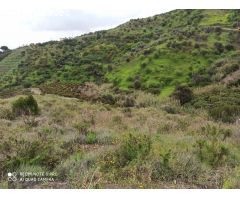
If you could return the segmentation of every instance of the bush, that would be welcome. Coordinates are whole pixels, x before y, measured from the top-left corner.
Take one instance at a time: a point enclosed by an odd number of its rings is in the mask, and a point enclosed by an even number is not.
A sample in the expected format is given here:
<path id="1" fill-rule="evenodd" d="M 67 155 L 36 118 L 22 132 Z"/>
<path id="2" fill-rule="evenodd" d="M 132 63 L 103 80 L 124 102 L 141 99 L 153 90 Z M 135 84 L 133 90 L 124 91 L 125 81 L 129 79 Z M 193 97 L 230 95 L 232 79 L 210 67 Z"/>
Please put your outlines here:
<path id="1" fill-rule="evenodd" d="M 211 89 L 207 92 L 200 94 L 194 96 L 194 100 L 190 103 L 196 108 L 205 108 L 208 112 L 210 117 L 211 117 L 215 120 L 221 120 L 221 121 L 230 123 L 235 122 L 240 114 L 240 89 L 237 87 L 230 87 L 218 86 Z"/>
<path id="2" fill-rule="evenodd" d="M 135 100 L 131 97 L 126 97 L 123 103 L 123 106 L 126 107 L 134 107 L 135 105 Z"/>
<path id="3" fill-rule="evenodd" d="M 106 104 L 113 105 L 117 102 L 116 101 L 115 97 L 111 94 L 104 94 L 106 95 L 102 95 L 101 100 L 101 102 Z"/>
<path id="4" fill-rule="evenodd" d="M 153 162 L 152 167 L 153 168 L 152 170 L 151 179 L 154 181 L 160 180 L 163 181 L 172 181 L 174 177 L 174 173 L 170 166 L 169 160 L 170 161 L 172 154 L 171 156 L 171 151 L 167 151 L 169 152 L 160 155 L 160 160 L 156 161 Z"/>
<path id="5" fill-rule="evenodd" d="M 29 88 L 33 85 L 29 82 L 24 82 L 23 85 L 24 88 Z"/>
<path id="6" fill-rule="evenodd" d="M 136 89 L 140 89 L 141 87 L 141 81 L 137 79 L 136 79 L 133 84 L 133 88 Z"/>
<path id="7" fill-rule="evenodd" d="M 39 108 L 37 102 L 32 95 L 28 95 L 30 96 L 24 98 L 22 97 L 13 102 L 12 107 L 12 111 L 16 116 L 25 115 L 35 115 L 39 114 Z"/>
<path id="8" fill-rule="evenodd" d="M 235 105 L 231 105 L 225 104 L 223 105 L 215 105 L 217 106 L 210 109 L 209 110 L 209 114 L 212 118 L 216 120 L 220 120 L 227 123 L 231 123 L 235 121 L 237 116 L 240 114 L 240 107 Z"/>
<path id="9" fill-rule="evenodd" d="M 174 92 L 173 95 L 177 100 L 179 100 L 181 105 L 182 105 L 189 102 L 193 99 L 193 95 L 192 91 L 189 87 L 185 86 L 178 86 Z"/>
<path id="10" fill-rule="evenodd" d="M 119 149 L 113 153 L 114 152 L 110 152 L 103 157 L 103 165 L 101 166 L 102 170 L 107 171 L 112 168 L 119 168 L 127 166 L 130 162 L 138 160 L 142 160 L 146 158 L 149 154 L 151 149 L 151 145 L 152 143 L 150 137 L 145 135 L 137 135 L 129 134 L 124 137 L 124 138 Z"/>
<path id="11" fill-rule="evenodd" d="M 28 165 L 36 165 L 44 167 L 47 169 L 51 170 L 55 168 L 60 162 L 63 157 L 63 156 L 62 152 L 59 152 L 55 150 L 52 140 L 31 141 L 33 142 L 23 140 L 11 142 L 9 137 L 9 141 L 5 141 L 7 142 L 5 143 L 10 145 L 10 149 L 15 149 L 16 153 L 16 154 L 10 156 L 4 161 L 3 166 L 4 170 L 10 170 L 15 171 L 19 166 L 27 164 Z M 2 147 L 0 145 L 0 150 L 3 151 Z"/>
<path id="12" fill-rule="evenodd" d="M 202 128 L 202 131 L 204 135 L 204 139 L 197 140 L 196 144 L 194 145 L 195 149 L 195 152 L 199 160 L 208 164 L 213 167 L 217 167 L 223 165 L 227 159 L 230 153 L 229 149 L 227 147 L 224 142 L 228 136 L 229 138 L 232 134 L 231 130 L 227 129 L 221 129 L 214 126 L 207 125 L 207 126 Z"/>
<path id="13" fill-rule="evenodd" d="M 97 141 L 97 137 L 95 132 L 88 132 L 86 136 L 86 143 L 89 144 L 95 144 Z"/>
<path id="14" fill-rule="evenodd" d="M 151 148 L 151 141 L 149 136 L 143 135 L 135 136 L 131 134 L 128 134 L 124 140 L 117 154 L 120 159 L 119 159 L 122 164 L 126 164 L 137 158 L 141 159 L 146 157 L 149 153 Z"/>

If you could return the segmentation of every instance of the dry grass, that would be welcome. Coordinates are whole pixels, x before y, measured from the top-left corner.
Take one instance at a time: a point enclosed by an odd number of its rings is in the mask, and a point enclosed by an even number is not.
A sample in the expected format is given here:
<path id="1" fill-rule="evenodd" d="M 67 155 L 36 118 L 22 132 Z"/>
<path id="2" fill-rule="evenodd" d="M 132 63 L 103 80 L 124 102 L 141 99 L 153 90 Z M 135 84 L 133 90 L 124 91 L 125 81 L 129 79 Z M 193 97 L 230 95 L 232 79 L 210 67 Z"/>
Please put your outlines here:
<path id="1" fill-rule="evenodd" d="M 210 121 L 207 115 L 204 111 L 195 112 L 179 107 L 178 103 L 168 99 L 164 100 L 160 100 L 156 97 L 148 94 L 141 93 L 135 94 L 137 105 L 142 105 L 127 109 L 120 107 L 113 107 L 99 103 L 93 104 L 86 101 L 82 102 L 76 99 L 66 98 L 53 95 L 34 95 L 37 101 L 41 110 L 40 115 L 35 118 L 38 126 L 30 126 L 24 123 L 22 117 L 12 120 L 0 119 L 0 133 L 1 145 L 4 141 L 8 142 L 12 138 L 31 142 L 40 140 L 53 141 L 56 152 L 60 151 L 64 151 L 61 161 L 55 169 L 58 172 L 64 173 L 61 180 L 53 184 L 39 185 L 28 185 L 28 187 L 33 188 L 65 187 L 70 188 L 141 188 L 191 188 L 213 187 L 211 188 L 223 187 L 223 184 L 216 184 L 214 180 L 223 173 L 227 174 L 226 180 L 231 180 L 230 175 L 225 171 L 229 170 L 228 162 L 226 166 L 218 170 L 212 169 L 197 161 L 194 155 L 194 145 L 199 138 L 201 138 L 200 129 L 208 124 L 219 127 L 233 130 L 233 135 L 227 140 L 227 144 L 233 148 L 233 154 L 239 153 L 239 127 L 236 125 Z M 152 139 L 152 150 L 146 162 L 137 161 L 126 167 L 119 172 L 125 179 L 117 179 L 116 172 L 112 171 L 105 173 L 101 172 L 97 163 L 101 161 L 101 156 L 108 152 L 113 152 L 121 143 L 122 139 L 126 133 L 141 134 L 149 135 Z M 160 160 L 170 149 L 171 157 L 169 161 L 169 167 L 176 173 L 180 174 L 185 173 L 187 162 L 193 162 L 186 173 L 187 178 L 171 179 L 160 179 L 158 182 L 151 180 L 152 166 L 155 161 Z M 98 141 L 96 144 L 89 145 L 84 142 L 86 136 L 81 132 L 82 128 L 95 133 Z M 11 103 L 19 97 L 14 97 L 7 99 L 0 99 L 0 106 L 1 110 L 11 108 Z M 174 114 L 168 113 L 164 107 L 171 106 L 178 111 Z M 6 159 L 4 152 L 0 152 L 0 161 Z M 238 187 L 230 184 L 237 181 L 227 181 L 227 187 Z M 78 154 L 83 155 L 78 159 L 73 156 Z M 200 174 L 195 180 L 191 179 L 198 173 Z M 9 155 L 11 156 L 15 154 L 14 149 Z M 6 182 L 1 180 L 2 188 Z M 211 181 L 200 181 L 209 179 Z M 24 187 L 19 185 L 13 187 Z M 173 177 L 178 176 L 174 173 Z M 81 171 L 83 166 L 86 167 Z"/>

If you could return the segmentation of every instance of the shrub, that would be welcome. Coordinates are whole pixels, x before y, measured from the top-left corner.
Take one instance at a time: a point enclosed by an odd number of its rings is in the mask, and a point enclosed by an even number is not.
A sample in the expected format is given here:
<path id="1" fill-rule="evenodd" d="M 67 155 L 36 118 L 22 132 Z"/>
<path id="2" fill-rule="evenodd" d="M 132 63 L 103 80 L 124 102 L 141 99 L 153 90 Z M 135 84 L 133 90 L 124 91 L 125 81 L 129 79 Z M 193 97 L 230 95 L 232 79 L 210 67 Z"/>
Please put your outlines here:
<path id="1" fill-rule="evenodd" d="M 134 107 L 135 105 L 135 100 L 131 97 L 126 97 L 123 103 L 123 106 L 126 107 Z"/>
<path id="2" fill-rule="evenodd" d="M 153 168 L 152 170 L 151 179 L 154 181 L 158 180 L 165 181 L 169 181 L 173 180 L 174 176 L 173 175 L 173 171 L 170 166 L 169 162 L 171 157 L 171 153 L 169 150 L 168 152 L 160 155 L 160 160 L 153 162 L 152 167 Z"/>
<path id="3" fill-rule="evenodd" d="M 63 156 L 62 152 L 59 152 L 55 150 L 52 140 L 45 140 L 29 142 L 30 141 L 23 140 L 17 141 L 17 140 L 13 142 L 7 141 L 8 144 L 10 144 L 11 148 L 16 148 L 16 154 L 10 156 L 5 160 L 3 168 L 6 170 L 15 170 L 20 167 L 19 166 L 27 164 L 28 165 L 36 165 L 44 167 L 50 170 L 54 169 L 60 162 L 63 157 Z M 2 150 L 1 146 L 0 149 Z"/>
<path id="4" fill-rule="evenodd" d="M 136 79 L 133 84 L 134 89 L 140 89 L 141 87 L 141 81 L 137 79 Z"/>
<path id="5" fill-rule="evenodd" d="M 237 116 L 240 114 L 240 107 L 235 105 L 232 105 L 224 104 L 222 105 L 217 105 L 209 110 L 209 114 L 212 118 L 216 120 L 220 120 L 227 123 L 231 123 L 235 121 Z"/>
<path id="6" fill-rule="evenodd" d="M 23 85 L 24 88 L 29 88 L 33 85 L 29 82 L 24 82 Z"/>
<path id="7" fill-rule="evenodd" d="M 110 152 L 104 155 L 103 158 L 103 164 L 100 168 L 104 171 L 108 171 L 112 168 L 119 168 L 127 166 L 130 162 L 138 160 L 142 160 L 146 158 L 149 154 L 151 149 L 151 145 L 152 143 L 150 137 L 145 135 L 137 135 L 129 134 L 124 137 L 124 138 L 118 150 L 114 152 Z"/>
<path id="8" fill-rule="evenodd" d="M 194 145 L 195 149 L 195 152 L 199 160 L 208 164 L 213 167 L 217 167 L 223 165 L 230 153 L 229 149 L 227 147 L 224 142 L 226 138 L 231 136 L 231 130 L 227 129 L 221 129 L 214 126 L 207 125 L 207 126 L 202 128 L 202 132 L 203 132 L 205 138 L 197 140 L 196 144 Z"/>
<path id="9" fill-rule="evenodd" d="M 95 132 L 88 132 L 86 136 L 86 143 L 89 144 L 95 144 L 97 141 L 97 137 Z"/>
<path id="10" fill-rule="evenodd" d="M 207 92 L 197 95 L 194 96 L 194 100 L 191 102 L 194 106 L 196 108 L 205 108 L 208 112 L 210 116 L 211 117 L 215 120 L 222 120 L 220 121 L 231 123 L 235 121 L 238 117 L 240 113 L 240 95 L 239 91 L 240 91 L 238 87 L 226 87 L 218 86 L 211 89 Z"/>
<path id="11" fill-rule="evenodd" d="M 211 166 L 213 167 L 217 167 L 223 163 L 223 162 L 229 154 L 229 149 L 224 145 L 216 144 L 213 142 L 214 141 L 208 142 L 204 140 L 198 140 L 195 145 L 197 157 L 199 158 L 201 162 L 205 162 Z"/>
<path id="12" fill-rule="evenodd" d="M 185 86 L 178 86 L 175 90 L 173 94 L 174 97 L 178 100 L 179 100 L 181 105 L 182 105 L 189 102 L 193 99 L 193 95 L 192 91 L 189 87 Z"/>
<path id="13" fill-rule="evenodd" d="M 16 116 L 23 115 L 35 115 L 39 114 L 39 108 L 37 102 L 32 95 L 28 95 L 30 96 L 24 98 L 22 97 L 13 102 L 12 107 L 12 111 Z"/>
<path id="14" fill-rule="evenodd" d="M 140 159 L 144 158 L 149 154 L 151 147 L 151 141 L 149 136 L 143 135 L 135 136 L 131 134 L 128 134 L 124 140 L 117 154 L 121 163 L 122 164 L 124 165 L 130 162 L 135 159 L 139 158 Z"/>
<path id="15" fill-rule="evenodd" d="M 103 95 L 102 95 L 101 99 L 102 103 L 109 104 L 109 105 L 113 105 L 117 102 L 116 101 L 115 97 L 111 94 L 105 94 Z"/>

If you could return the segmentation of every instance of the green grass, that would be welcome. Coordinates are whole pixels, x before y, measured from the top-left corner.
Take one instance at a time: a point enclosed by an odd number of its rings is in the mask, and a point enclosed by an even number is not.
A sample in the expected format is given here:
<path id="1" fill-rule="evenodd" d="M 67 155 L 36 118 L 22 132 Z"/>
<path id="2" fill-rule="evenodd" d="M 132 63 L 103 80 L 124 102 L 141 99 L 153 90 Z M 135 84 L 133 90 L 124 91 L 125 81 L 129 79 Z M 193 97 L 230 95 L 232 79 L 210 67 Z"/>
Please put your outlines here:
<path id="1" fill-rule="evenodd" d="M 120 88 L 125 89 L 129 88 L 133 83 L 136 76 L 140 77 L 141 82 L 146 88 L 153 87 L 160 87 L 162 92 L 160 96 L 165 96 L 170 94 L 174 89 L 176 85 L 189 83 L 189 79 L 190 67 L 194 71 L 207 67 L 210 64 L 207 58 L 200 55 L 192 55 L 189 53 L 178 53 L 166 51 L 159 55 L 161 56 L 157 59 L 152 58 L 152 60 L 143 70 L 141 67 L 141 59 L 137 59 L 118 68 L 117 70 L 110 73 L 107 76 L 110 81 L 118 80 Z M 151 72 L 147 73 L 148 69 Z M 130 78 L 133 80 L 129 81 L 129 79 Z M 151 55 L 147 57 L 152 57 Z M 144 59 L 147 60 L 148 58 Z"/>
<path id="2" fill-rule="evenodd" d="M 229 12 L 222 10 L 204 10 L 204 12 L 202 13 L 204 16 L 205 17 L 201 20 L 200 25 L 205 25 L 203 26 L 210 25 L 228 25 L 228 20 Z"/>
<path id="3" fill-rule="evenodd" d="M 170 95 L 171 93 L 172 95 L 172 93 L 175 89 L 175 87 L 173 86 L 167 86 L 169 87 L 165 87 L 162 91 L 161 90 L 160 97 L 166 97 Z"/>

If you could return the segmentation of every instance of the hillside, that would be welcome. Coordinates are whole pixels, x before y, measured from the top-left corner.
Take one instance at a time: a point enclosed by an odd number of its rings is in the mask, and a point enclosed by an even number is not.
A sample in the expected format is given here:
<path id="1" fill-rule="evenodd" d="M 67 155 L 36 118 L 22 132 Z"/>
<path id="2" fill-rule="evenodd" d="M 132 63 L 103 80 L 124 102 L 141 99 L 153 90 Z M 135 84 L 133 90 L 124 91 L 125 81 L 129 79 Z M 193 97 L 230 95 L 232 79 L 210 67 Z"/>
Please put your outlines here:
<path id="1" fill-rule="evenodd" d="M 17 77 L 17 79 L 4 76 L 0 78 L 0 85 L 2 89 L 11 87 L 20 86 L 28 87 L 38 85 L 43 83 L 56 81 L 72 83 L 83 83 L 87 81 L 91 81 L 99 84 L 106 82 L 110 82 L 121 89 L 128 90 L 132 88 L 139 89 L 163 96 L 167 96 L 172 93 L 177 84 L 193 84 L 195 75 L 207 69 L 220 59 L 229 58 L 235 59 L 239 56 L 240 38 L 240 33 L 236 24 L 240 17 L 239 10 L 176 10 L 171 12 L 154 16 L 149 18 L 132 20 L 111 30 L 101 31 L 91 33 L 75 38 L 65 39 L 59 42 L 53 41 L 41 44 L 33 44 L 22 49 L 22 59 L 16 70 L 12 71 L 10 77 Z M 14 51 L 7 57 L 0 62 L 0 71 L 5 71 L 6 63 L 17 57 L 21 48 Z M 206 74 L 203 78 L 209 81 L 210 77 Z M 16 65 L 13 63 L 12 67 Z"/>
<path id="2" fill-rule="evenodd" d="M 34 44 L 9 51 L 0 57 L 0 175 L 0 188 L 163 188 L 240 188 L 240 32 L 239 28 L 240 10 L 176 10 L 171 12 L 142 19 L 134 19 L 113 29 L 86 34 L 75 38 L 67 38 L 60 41 L 52 41 L 40 44 Z M 41 181 L 8 181 L 8 172 L 14 172 L 20 177 L 22 172 L 45 173 L 55 180 Z"/>

